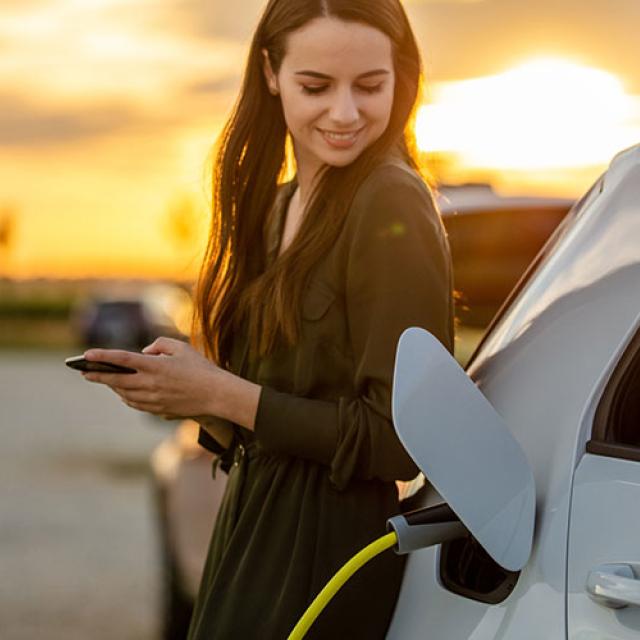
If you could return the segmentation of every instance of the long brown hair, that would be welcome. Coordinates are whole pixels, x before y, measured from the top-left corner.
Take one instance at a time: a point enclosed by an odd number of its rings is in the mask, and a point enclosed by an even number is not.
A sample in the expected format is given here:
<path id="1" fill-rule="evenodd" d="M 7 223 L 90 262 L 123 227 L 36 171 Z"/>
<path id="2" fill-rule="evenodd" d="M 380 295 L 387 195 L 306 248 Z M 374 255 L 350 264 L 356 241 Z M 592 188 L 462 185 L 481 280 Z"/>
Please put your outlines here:
<path id="1" fill-rule="evenodd" d="M 308 276 L 323 254 L 329 249 L 339 232 L 359 185 L 374 167 L 390 153 L 398 155 L 419 172 L 413 126 L 422 85 L 422 66 L 418 47 L 400 0 L 269 0 L 252 39 L 240 93 L 229 118 L 217 142 L 212 181 L 212 216 L 208 243 L 196 288 L 191 343 L 202 345 L 207 356 L 224 366 L 228 365 L 232 335 L 245 313 L 248 318 L 251 350 L 261 355 L 269 353 L 280 339 L 294 345 L 299 332 L 301 302 Z M 261 49 L 267 50 L 273 71 L 277 74 L 286 53 L 287 35 L 313 19 L 324 16 L 369 25 L 386 34 L 392 43 L 395 78 L 394 100 L 389 123 L 384 133 L 351 163 L 343 168 L 325 165 L 317 178 L 295 238 L 279 258 L 265 266 L 265 236 L 279 183 L 290 169 L 286 149 L 287 129 L 279 97 L 270 93 L 263 75 Z"/>

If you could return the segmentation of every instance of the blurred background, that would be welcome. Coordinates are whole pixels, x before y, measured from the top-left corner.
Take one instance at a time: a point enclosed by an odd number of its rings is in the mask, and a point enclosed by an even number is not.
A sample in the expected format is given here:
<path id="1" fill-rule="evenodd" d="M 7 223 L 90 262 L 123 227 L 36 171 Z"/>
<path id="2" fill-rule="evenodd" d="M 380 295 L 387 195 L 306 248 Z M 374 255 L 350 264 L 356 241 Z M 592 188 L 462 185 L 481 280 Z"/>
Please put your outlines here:
<path id="1" fill-rule="evenodd" d="M 89 384 L 64 366 L 64 359 L 94 345 L 139 349 L 160 334 L 187 340 L 191 290 L 205 245 L 208 222 L 207 166 L 210 150 L 239 90 L 244 57 L 264 0 L 181 0 L 2 0 L 0 7 L 0 373 L 0 638 L 141 638 L 180 637 L 197 577 L 197 569 L 210 527 L 215 497 L 201 486 L 211 479 L 208 459 L 193 446 L 193 425 L 178 425 L 130 410 L 105 388 Z M 620 150 L 640 141 L 639 3 L 635 0 L 407 0 L 403 1 L 423 51 L 428 89 L 415 126 L 423 161 L 437 181 L 439 201 L 452 246 L 458 294 L 457 358 L 464 364 L 497 309 L 565 214 Z M 175 519 L 186 522 L 184 495 L 201 494 L 203 503 L 187 507 L 191 514 L 208 511 L 204 522 L 177 533 Z"/>

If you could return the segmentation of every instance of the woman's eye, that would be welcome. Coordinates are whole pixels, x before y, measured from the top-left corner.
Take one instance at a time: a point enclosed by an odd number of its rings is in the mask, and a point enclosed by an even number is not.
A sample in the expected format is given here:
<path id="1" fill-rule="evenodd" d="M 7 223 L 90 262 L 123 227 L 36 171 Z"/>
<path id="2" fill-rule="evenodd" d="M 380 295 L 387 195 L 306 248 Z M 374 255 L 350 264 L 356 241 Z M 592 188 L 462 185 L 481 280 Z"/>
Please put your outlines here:
<path id="1" fill-rule="evenodd" d="M 322 86 L 312 86 L 302 85 L 303 92 L 307 94 L 312 95 L 318 94 L 320 93 L 326 89 L 326 85 Z"/>
<path id="2" fill-rule="evenodd" d="M 318 86 L 314 86 L 302 85 L 302 89 L 305 94 L 312 95 L 316 95 L 326 90 L 327 85 Z M 368 94 L 372 94 L 377 93 L 382 90 L 382 83 L 377 84 L 379 85 L 369 86 L 360 85 L 356 88 Z"/>
<path id="3" fill-rule="evenodd" d="M 360 89 L 366 93 L 371 94 L 379 92 L 382 88 L 382 83 L 379 84 L 374 86 L 361 86 Z"/>

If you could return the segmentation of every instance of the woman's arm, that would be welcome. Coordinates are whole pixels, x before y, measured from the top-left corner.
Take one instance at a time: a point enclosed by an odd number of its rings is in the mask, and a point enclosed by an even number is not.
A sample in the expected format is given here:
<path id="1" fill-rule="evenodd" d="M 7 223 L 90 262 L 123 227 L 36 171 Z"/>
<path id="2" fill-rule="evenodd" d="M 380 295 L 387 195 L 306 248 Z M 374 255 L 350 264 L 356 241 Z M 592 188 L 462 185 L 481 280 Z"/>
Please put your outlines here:
<path id="1" fill-rule="evenodd" d="M 227 437 L 230 443 L 231 437 L 230 428 L 214 418 L 222 418 L 250 430 L 254 430 L 255 420 L 261 390 L 261 386 L 240 377 L 226 370 L 218 369 L 216 383 L 212 386 L 211 400 L 208 407 L 202 426 L 217 440 L 223 444 L 216 434 Z"/>

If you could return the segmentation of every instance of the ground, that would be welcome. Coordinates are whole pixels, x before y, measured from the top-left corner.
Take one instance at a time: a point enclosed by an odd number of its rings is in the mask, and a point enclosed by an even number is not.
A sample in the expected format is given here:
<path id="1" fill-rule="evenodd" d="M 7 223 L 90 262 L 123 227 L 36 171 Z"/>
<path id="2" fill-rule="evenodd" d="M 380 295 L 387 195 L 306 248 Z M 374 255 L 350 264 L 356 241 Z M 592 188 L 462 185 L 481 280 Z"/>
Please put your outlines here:
<path id="1" fill-rule="evenodd" d="M 106 387 L 89 383 L 63 364 L 68 352 L 0 351 L 0 573 L 0 636 L 5 640 L 28 640 L 45 637 L 49 640 L 111 639 L 150 640 L 158 637 L 160 613 L 160 569 L 157 533 L 154 527 L 151 487 L 149 477 L 149 453 L 175 423 L 162 421 L 130 409 Z"/>

